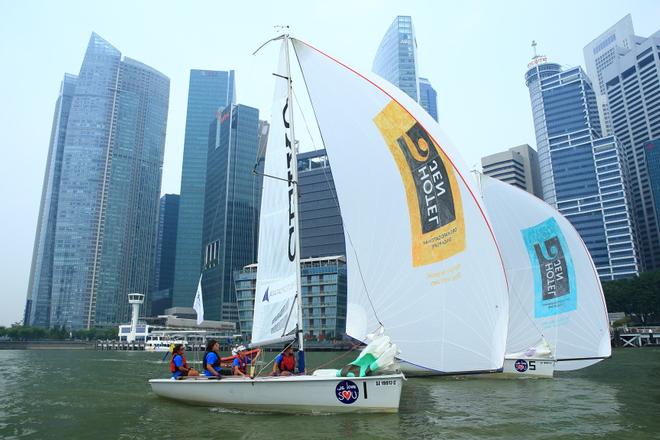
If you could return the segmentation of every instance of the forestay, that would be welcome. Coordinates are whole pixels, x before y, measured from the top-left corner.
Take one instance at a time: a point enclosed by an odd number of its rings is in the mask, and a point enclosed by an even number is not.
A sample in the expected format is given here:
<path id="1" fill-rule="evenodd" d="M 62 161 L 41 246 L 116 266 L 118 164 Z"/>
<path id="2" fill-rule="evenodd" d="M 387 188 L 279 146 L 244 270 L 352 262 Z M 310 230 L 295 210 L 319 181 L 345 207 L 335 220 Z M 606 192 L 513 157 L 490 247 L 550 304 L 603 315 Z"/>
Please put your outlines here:
<path id="1" fill-rule="evenodd" d="M 265 155 L 264 174 L 268 176 L 264 178 L 260 216 L 258 262 L 252 334 L 252 345 L 273 343 L 293 338 L 298 319 L 296 300 L 298 260 L 297 256 L 299 251 L 296 247 L 294 236 L 295 230 L 298 226 L 295 207 L 296 201 L 292 170 L 295 165 L 292 161 L 291 150 L 292 146 L 289 132 L 287 88 L 287 68 L 284 44 L 282 46 L 274 95 L 269 136 Z"/>
<path id="2" fill-rule="evenodd" d="M 597 273 L 587 249 L 578 233 L 568 220 L 552 207 L 529 193 L 487 176 L 481 176 L 481 185 L 484 201 L 503 255 L 510 286 L 510 314 L 506 353 L 518 353 L 538 345 L 543 337 L 549 345 L 553 356 L 557 361 L 555 370 L 571 370 L 585 367 L 611 355 L 609 325 L 605 303 Z"/>
<path id="3" fill-rule="evenodd" d="M 496 245 L 472 183 L 466 179 L 468 171 L 435 122 L 416 102 L 384 80 L 368 78 L 303 42 L 292 39 L 331 165 L 347 240 L 348 290 L 347 334 L 362 341 L 382 323 L 390 337 L 400 347 L 402 359 L 424 368 L 446 373 L 501 369 L 504 356 L 508 310 L 506 278 Z"/>

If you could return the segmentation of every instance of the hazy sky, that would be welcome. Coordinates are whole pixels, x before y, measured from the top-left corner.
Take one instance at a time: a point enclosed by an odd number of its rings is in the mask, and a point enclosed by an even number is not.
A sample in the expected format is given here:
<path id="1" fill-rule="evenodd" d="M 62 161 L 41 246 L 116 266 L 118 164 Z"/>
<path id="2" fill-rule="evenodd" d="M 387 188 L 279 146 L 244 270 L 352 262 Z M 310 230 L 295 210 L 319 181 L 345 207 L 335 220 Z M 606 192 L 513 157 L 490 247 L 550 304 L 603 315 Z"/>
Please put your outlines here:
<path id="1" fill-rule="evenodd" d="M 22 318 L 53 112 L 63 73 L 78 73 L 91 31 L 95 31 L 126 55 L 156 68 L 171 79 L 170 102 L 162 189 L 162 193 L 179 193 L 189 69 L 236 70 L 238 102 L 260 108 L 262 119 L 268 119 L 276 52 L 271 49 L 252 57 L 251 53 L 264 41 L 275 35 L 273 25 L 290 24 L 292 33 L 360 70 L 369 70 L 380 40 L 396 15 L 411 15 L 417 36 L 419 73 L 429 79 L 438 93 L 438 111 L 441 126 L 462 153 L 468 165 L 477 164 L 482 156 L 523 143 L 535 144 L 529 98 L 523 77 L 532 53 L 530 42 L 536 39 L 539 51 L 551 60 L 569 66 L 584 65 L 582 48 L 623 16 L 631 12 L 636 33 L 644 37 L 660 29 L 660 0 L 616 1 L 607 0 L 534 2 L 526 1 L 316 1 L 120 1 L 33 1 L 0 0 L 0 219 L 0 325 L 7 325 Z"/>

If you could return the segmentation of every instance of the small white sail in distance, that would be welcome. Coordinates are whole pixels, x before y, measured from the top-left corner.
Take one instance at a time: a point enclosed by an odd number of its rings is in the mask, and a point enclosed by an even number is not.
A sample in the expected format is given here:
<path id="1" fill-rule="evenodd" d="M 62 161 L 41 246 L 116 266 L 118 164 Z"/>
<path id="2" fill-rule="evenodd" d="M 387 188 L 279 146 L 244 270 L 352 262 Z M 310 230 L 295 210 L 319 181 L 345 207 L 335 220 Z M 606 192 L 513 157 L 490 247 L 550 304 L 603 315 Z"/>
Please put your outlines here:
<path id="1" fill-rule="evenodd" d="M 401 359 L 424 368 L 444 373 L 494 370 L 503 367 L 508 311 L 507 285 L 503 265 L 468 170 L 434 121 L 416 102 L 387 82 L 363 75 L 300 40 L 292 39 L 331 165 L 347 240 L 348 286 L 347 334 L 364 342 L 366 335 L 382 323 L 394 342 L 401 348 Z"/>
<path id="2" fill-rule="evenodd" d="M 527 192 L 490 177 L 480 176 L 483 198 L 504 258 L 510 286 L 510 313 L 507 343 L 507 354 L 523 352 L 532 347 L 537 347 L 543 338 L 547 342 L 556 361 L 555 370 L 572 370 L 586 367 L 611 355 L 609 324 L 605 302 L 596 269 L 586 247 L 578 233 L 568 219 L 548 204 Z"/>
<path id="3" fill-rule="evenodd" d="M 202 282 L 202 276 L 200 276 L 196 293 L 194 300 L 193 307 L 196 313 L 196 322 L 199 326 L 204 320 L 204 307 L 203 303 Z"/>
<path id="4" fill-rule="evenodd" d="M 251 346 L 264 345 L 292 339 L 292 334 L 298 323 L 296 292 L 298 264 L 297 250 L 292 234 L 298 226 L 296 217 L 295 198 L 289 193 L 294 182 L 290 182 L 291 167 L 296 166 L 290 159 L 291 138 L 288 132 L 287 66 L 284 45 L 282 45 L 280 54 L 274 94 L 269 135 L 265 155 L 264 174 L 271 177 L 264 177 L 260 215 L 258 260 Z"/>

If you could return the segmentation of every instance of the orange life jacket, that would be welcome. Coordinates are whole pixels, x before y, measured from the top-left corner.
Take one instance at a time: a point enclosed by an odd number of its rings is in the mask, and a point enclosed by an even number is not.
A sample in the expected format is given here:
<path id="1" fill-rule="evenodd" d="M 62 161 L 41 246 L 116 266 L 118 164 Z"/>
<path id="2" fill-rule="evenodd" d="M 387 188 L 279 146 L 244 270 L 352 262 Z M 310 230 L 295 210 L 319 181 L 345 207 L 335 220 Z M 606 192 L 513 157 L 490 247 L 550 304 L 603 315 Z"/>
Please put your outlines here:
<path id="1" fill-rule="evenodd" d="M 280 371 L 288 371 L 293 373 L 295 368 L 295 364 L 296 364 L 294 355 L 289 356 L 283 354 L 281 359 L 278 365 L 278 367 Z"/>
<path id="2" fill-rule="evenodd" d="M 171 359 L 170 362 L 170 373 L 174 373 L 178 371 L 178 368 L 174 362 L 176 357 L 179 356 L 182 358 L 182 366 L 186 368 L 187 369 L 188 367 L 186 359 L 183 355 L 178 354 L 174 354 Z"/>

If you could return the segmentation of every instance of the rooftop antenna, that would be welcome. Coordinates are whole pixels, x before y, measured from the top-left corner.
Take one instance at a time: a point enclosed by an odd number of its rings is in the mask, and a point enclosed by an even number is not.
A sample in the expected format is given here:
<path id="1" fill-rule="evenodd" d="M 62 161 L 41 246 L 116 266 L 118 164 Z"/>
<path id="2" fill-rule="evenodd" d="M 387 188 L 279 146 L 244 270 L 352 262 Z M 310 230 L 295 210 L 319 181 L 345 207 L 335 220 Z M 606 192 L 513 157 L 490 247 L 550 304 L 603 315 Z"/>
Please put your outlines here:
<path id="1" fill-rule="evenodd" d="M 534 54 L 534 58 L 538 57 L 537 52 L 536 46 L 537 48 L 537 43 L 534 39 L 531 44 Z"/>

